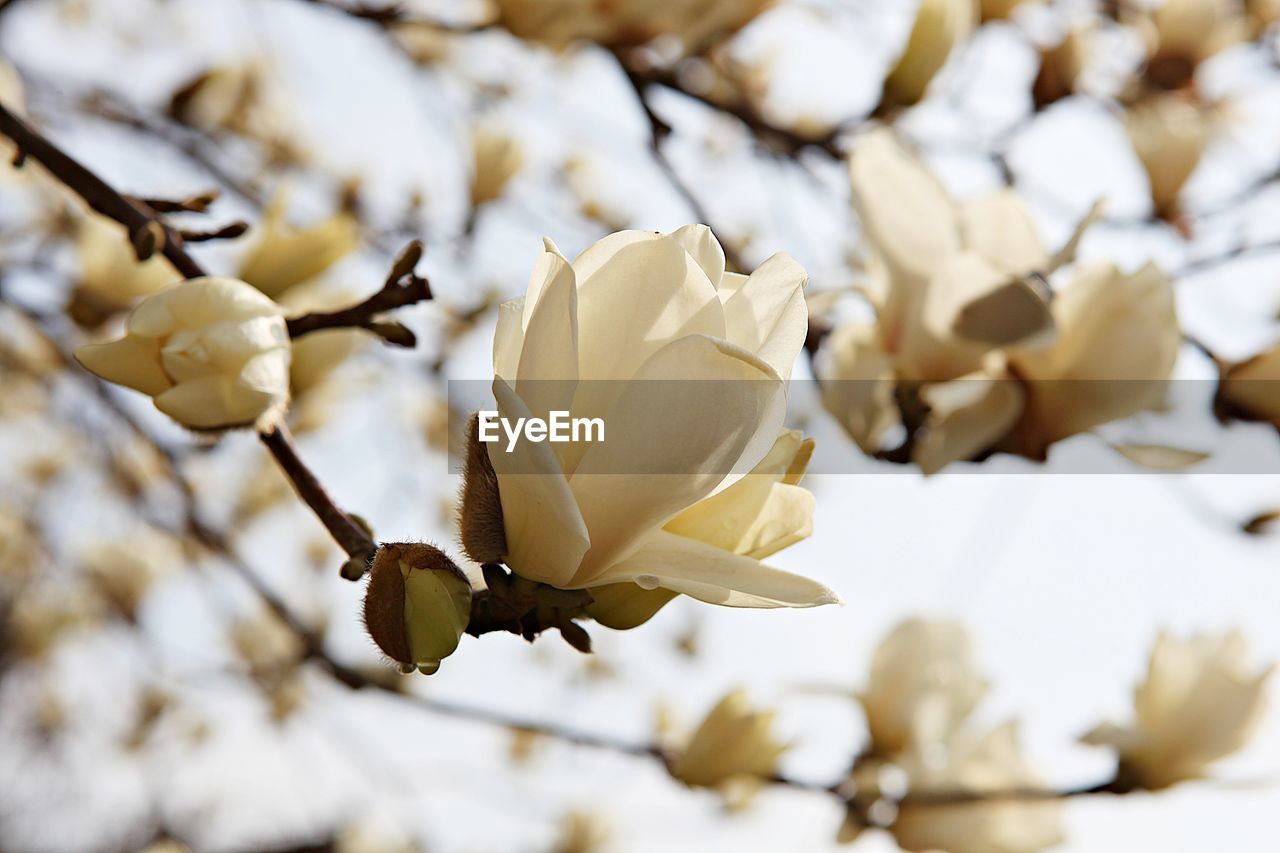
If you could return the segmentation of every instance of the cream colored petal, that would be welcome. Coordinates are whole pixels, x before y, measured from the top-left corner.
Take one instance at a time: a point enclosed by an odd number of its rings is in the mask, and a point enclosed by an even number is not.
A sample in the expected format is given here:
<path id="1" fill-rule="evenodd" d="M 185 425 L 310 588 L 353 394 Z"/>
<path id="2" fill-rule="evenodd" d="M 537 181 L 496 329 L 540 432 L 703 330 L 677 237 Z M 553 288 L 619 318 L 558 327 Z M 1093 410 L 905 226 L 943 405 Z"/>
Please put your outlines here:
<path id="1" fill-rule="evenodd" d="M 907 106 L 913 105 L 923 98 L 932 79 L 945 64 L 956 45 L 969 35 L 977 20 L 977 7 L 974 0 L 921 0 L 906 47 L 886 78 L 884 86 L 885 100 L 891 104 Z"/>
<path id="2" fill-rule="evenodd" d="M 942 263 L 930 281 L 923 309 L 923 321 L 928 332 L 939 340 L 959 339 L 993 348 L 1034 341 L 1051 332 L 1053 317 L 1047 300 L 1023 277 L 1013 275 L 997 267 L 976 251 L 965 251 L 952 256 Z"/>
<path id="3" fill-rule="evenodd" d="M 162 365 L 167 373 L 176 383 L 213 374 L 228 375 L 238 372 L 250 357 L 269 350 L 289 348 L 289 340 L 285 322 L 281 316 L 268 316 L 239 321 L 213 322 L 206 326 L 190 329 L 181 329 L 167 339 L 160 350 Z"/>
<path id="4" fill-rule="evenodd" d="M 195 429 L 215 429 L 252 424 L 266 411 L 279 401 L 270 394 L 247 387 L 235 377 L 213 375 L 176 385 L 155 397 L 155 404 L 158 409 L 183 425 Z"/>
<path id="5" fill-rule="evenodd" d="M 589 546 L 587 528 L 550 444 L 519 440 L 509 453 L 506 442 L 489 444 L 489 455 L 498 479 L 508 553 L 506 563 L 513 571 L 528 579 L 563 587 L 572 578 Z M 500 415 L 511 420 L 530 417 L 528 409 L 506 382 L 496 377 L 493 388 Z"/>
<path id="6" fill-rule="evenodd" d="M 723 305 L 727 337 L 732 342 L 755 353 L 785 379 L 789 376 L 806 338 L 808 327 L 808 310 L 803 291 L 809 277 L 804 268 L 786 253 L 777 253 L 759 266 Z"/>
<path id="7" fill-rule="evenodd" d="M 1248 360 L 1226 368 L 1219 391 L 1219 398 L 1236 414 L 1280 424 L 1280 347 L 1274 347 Z"/>
<path id="8" fill-rule="evenodd" d="M 516 390 L 535 417 L 546 419 L 552 410 L 568 411 L 573 400 L 578 374 L 578 356 L 577 289 L 573 269 L 558 252 L 545 251 L 537 262 L 524 307 L 524 340 L 518 365 Z"/>
<path id="9" fill-rule="evenodd" d="M 235 279 L 215 277 L 191 279 L 155 295 L 141 303 L 128 320 L 128 331 L 142 336 L 160 338 L 184 328 L 198 328 L 221 322 L 231 322 L 280 315 L 283 311 L 275 302 L 244 282 Z"/>
<path id="10" fill-rule="evenodd" d="M 1014 427 L 1022 411 L 1024 394 L 1020 385 L 1002 373 L 995 374 L 984 372 L 943 383 L 929 384 L 922 389 L 921 398 L 930 408 L 923 431 L 913 448 L 913 459 L 926 475 L 936 473 L 951 462 L 967 460 L 992 447 Z"/>
<path id="11" fill-rule="evenodd" d="M 1037 229 L 1020 197 L 1013 189 L 1004 188 L 968 201 L 960 207 L 960 222 L 966 248 L 976 251 L 998 268 L 1008 273 L 1021 274 L 1042 270 L 1047 266 L 1049 258 L 1041 243 Z"/>
<path id="12" fill-rule="evenodd" d="M 937 264 L 961 247 L 958 212 L 948 192 L 921 160 L 904 146 L 891 128 L 871 132 L 856 144 L 849 165 L 855 204 L 867 238 L 877 246 L 893 274 L 902 273 L 921 280 L 927 279 Z"/>
<path id="13" fill-rule="evenodd" d="M 915 154 L 906 149 L 891 129 L 873 131 L 857 143 L 849 162 L 854 201 L 865 237 L 887 273 L 887 290 L 882 299 L 880 320 L 891 333 L 902 325 L 905 314 L 913 309 L 935 269 L 962 246 L 957 211 L 947 191 Z"/>
<path id="14" fill-rule="evenodd" d="M 685 249 L 673 238 L 639 232 L 624 232 L 607 237 L 589 249 L 573 264 L 578 283 L 578 351 L 580 384 L 571 410 L 576 417 L 605 417 L 625 386 L 623 381 L 633 377 L 653 354 L 672 341 L 692 334 L 723 338 L 725 330 L 724 312 L 715 288 Z M 567 473 L 573 474 L 585 448 L 567 446 L 562 449 Z M 680 377 L 675 369 L 669 376 Z"/>
<path id="15" fill-rule="evenodd" d="M 801 487 L 747 477 L 728 489 L 702 501 L 682 513 L 663 528 L 670 532 L 759 560 L 763 559 L 811 535 L 813 527 L 812 519 L 816 504 L 813 494 Z"/>
<path id="16" fill-rule="evenodd" d="M 768 454 L 751 472 L 728 487 L 686 509 L 666 524 L 664 529 L 681 536 L 701 541 L 731 552 L 762 559 L 810 535 L 815 502 L 812 494 L 796 486 L 813 447 L 811 440 L 806 442 L 798 431 L 788 430 L 781 434 Z"/>
<path id="17" fill-rule="evenodd" d="M 1015 372 L 1028 382 L 1028 418 L 1019 428 L 1024 446 L 1016 450 L 1037 457 L 1049 443 L 1162 404 L 1181 343 L 1171 280 L 1151 264 L 1128 276 L 1108 264 L 1081 265 L 1068 286 L 1054 299 L 1053 310 L 1058 335 L 1053 345 L 1042 350 L 1016 351 L 1009 360 Z"/>
<path id="18" fill-rule="evenodd" d="M 663 588 L 688 595 L 708 603 L 726 606 L 759 608 L 816 606 L 840 602 L 835 593 L 817 581 L 770 567 L 748 557 L 732 554 L 712 546 L 663 531 L 656 531 L 639 551 L 611 568 L 600 580 L 611 583 L 627 580 L 637 583 L 644 588 Z"/>
<path id="19" fill-rule="evenodd" d="M 590 533 L 591 547 L 574 582 L 586 586 L 602 571 L 634 551 L 649 533 L 710 493 L 732 472 L 743 473 L 764 457 L 781 428 L 786 406 L 782 383 L 768 365 L 723 340 L 694 336 L 674 341 L 652 356 L 623 389 L 606 417 L 606 441 L 590 445 L 569 482 Z"/>
<path id="20" fill-rule="evenodd" d="M 493 361 L 495 375 L 514 383 L 517 377 L 517 370 L 523 347 L 524 333 L 523 326 L 524 296 L 503 302 L 499 306 L 493 346 Z"/>
<path id="21" fill-rule="evenodd" d="M 711 283 L 718 287 L 725 272 L 726 264 L 725 254 L 722 247 L 708 226 L 700 224 L 691 224 L 672 232 L 671 237 L 685 249 L 704 272 Z"/>
<path id="22" fill-rule="evenodd" d="M 291 350 L 287 347 L 281 347 L 256 354 L 243 365 L 239 373 L 239 381 L 246 387 L 263 392 L 278 400 L 286 398 L 289 392 L 290 363 Z"/>
<path id="23" fill-rule="evenodd" d="M 660 236 L 630 237 L 637 232 L 623 232 L 604 239 L 588 250 L 573 264 L 579 288 L 578 299 L 580 376 L 584 379 L 629 379 L 656 350 L 675 338 L 697 334 L 725 337 L 724 313 L 714 287 L 700 267 L 676 240 Z M 601 247 L 605 244 L 620 247 L 608 254 Z"/>
<path id="24" fill-rule="evenodd" d="M 76 350 L 76 358 L 84 367 L 105 380 L 139 391 L 150 396 L 158 395 L 171 387 L 172 383 L 161 367 L 158 340 L 130 335 L 124 338 L 106 343 L 85 345 Z"/>

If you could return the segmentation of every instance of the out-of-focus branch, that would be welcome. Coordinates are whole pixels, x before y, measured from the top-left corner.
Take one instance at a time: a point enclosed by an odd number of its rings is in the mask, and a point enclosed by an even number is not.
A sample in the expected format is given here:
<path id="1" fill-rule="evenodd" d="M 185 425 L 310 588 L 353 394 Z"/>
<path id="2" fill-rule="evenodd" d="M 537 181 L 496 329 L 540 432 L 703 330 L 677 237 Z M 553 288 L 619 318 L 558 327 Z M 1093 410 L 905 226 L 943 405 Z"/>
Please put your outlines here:
<path id="1" fill-rule="evenodd" d="M 394 25 L 427 26 L 447 32 L 462 34 L 477 32 L 491 28 L 492 24 L 461 25 L 430 18 L 425 18 L 411 14 L 402 4 L 397 2 L 384 3 L 352 2 L 344 2 L 344 0 L 297 0 L 305 4 L 326 8 L 386 28 Z"/>
<path id="2" fill-rule="evenodd" d="M 671 128 L 653 109 L 648 98 L 648 84 L 628 69 L 624 58 L 619 54 L 616 59 L 631 84 L 639 105 L 643 111 L 650 126 L 650 148 L 654 159 L 672 186 L 688 204 L 696 220 L 710 227 L 712 223 L 706 208 L 684 181 L 664 150 L 663 143 L 671 132 Z M 735 248 L 725 240 L 721 241 L 729 267 L 739 272 L 748 272 L 746 262 Z"/>
<path id="3" fill-rule="evenodd" d="M 754 105 L 744 98 L 731 101 L 722 101 L 691 89 L 680 80 L 678 75 L 668 70 L 649 68 L 639 68 L 619 54 L 619 62 L 634 87 L 640 92 L 652 85 L 663 87 L 736 119 L 748 128 L 761 146 L 767 150 L 791 156 L 807 148 L 816 148 L 837 159 L 845 156 L 838 143 L 843 127 L 839 127 L 818 135 L 810 136 L 775 124 L 766 119 Z"/>
<path id="4" fill-rule="evenodd" d="M 1240 242 L 1223 251 L 1192 259 L 1173 271 L 1172 276 L 1176 279 L 1188 278 L 1211 270 L 1236 260 L 1250 256 L 1280 252 L 1280 239 L 1258 242 Z"/>

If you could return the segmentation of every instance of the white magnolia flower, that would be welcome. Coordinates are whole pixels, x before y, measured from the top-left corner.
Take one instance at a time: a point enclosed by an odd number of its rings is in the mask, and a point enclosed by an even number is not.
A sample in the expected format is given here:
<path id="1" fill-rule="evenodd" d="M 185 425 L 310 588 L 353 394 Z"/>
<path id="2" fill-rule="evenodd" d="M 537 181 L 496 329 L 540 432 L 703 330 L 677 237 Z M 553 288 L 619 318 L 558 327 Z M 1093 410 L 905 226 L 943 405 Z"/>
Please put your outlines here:
<path id="1" fill-rule="evenodd" d="M 561 588 L 592 588 L 620 584 L 686 594 L 710 603 L 747 607 L 812 606 L 837 601 L 833 593 L 819 583 L 763 565 L 758 559 L 809 533 L 813 497 L 795 484 L 807 458 L 807 445 L 782 428 L 786 382 L 806 334 L 805 272 L 790 256 L 774 255 L 749 276 L 726 272 L 723 251 L 706 226 L 688 226 L 673 233 L 622 232 L 603 239 L 570 263 L 549 240 L 534 270 L 526 297 L 502 304 L 494 343 L 494 392 L 501 418 L 546 417 L 551 410 L 604 419 L 606 441 L 486 445 L 499 487 L 506 564 L 520 576 Z"/>
<path id="2" fill-rule="evenodd" d="M 190 280 L 143 300 L 128 318 L 125 338 L 81 347 L 75 355 L 82 365 L 102 378 L 153 396 L 156 407 L 190 429 L 216 429 L 255 424 L 265 427 L 279 417 L 288 399 L 290 343 L 281 308 L 253 287 L 235 279 L 209 277 Z"/>
<path id="3" fill-rule="evenodd" d="M 906 47 L 886 78 L 882 103 L 893 106 L 911 106 L 922 100 L 932 79 L 945 64 L 954 48 L 970 34 L 978 21 L 978 9 L 975 0 L 921 0 Z"/>
<path id="4" fill-rule="evenodd" d="M 1044 279 L 1072 259 L 1083 233 L 1099 212 L 1096 206 L 1059 250 L 1050 255 L 1041 244 L 1034 225 L 1017 195 L 1006 189 L 957 204 L 928 169 L 887 130 L 865 137 L 850 159 L 855 204 L 861 217 L 872 279 L 869 295 L 876 321 L 837 329 L 823 346 L 816 364 L 825 404 L 865 452 L 881 451 L 885 433 L 909 417 L 911 459 L 927 474 L 996 449 L 1042 460 L 1051 443 L 1160 405 L 1181 342 L 1169 278 L 1151 265 L 1129 276 L 1108 265 L 1080 265 L 1050 306 Z"/>
<path id="5" fill-rule="evenodd" d="M 880 756 L 894 756 L 910 750 L 928 751 L 933 746 L 949 743 L 986 691 L 987 683 L 977 671 L 967 630 L 956 621 L 913 618 L 902 623 L 883 640 L 873 656 L 868 686 L 858 697 L 866 714 L 873 752 Z"/>
<path id="6" fill-rule="evenodd" d="M 876 315 L 874 324 L 852 324 L 837 329 L 823 346 L 817 364 L 825 404 L 865 452 L 877 451 L 887 431 L 901 422 L 894 383 L 906 383 L 928 408 L 912 458 L 927 474 L 994 445 L 1016 423 L 1022 402 L 1020 390 L 1004 372 L 1002 359 L 991 356 L 1002 347 L 1039 342 L 1052 330 L 1052 315 L 1042 294 L 1032 285 L 1031 273 L 1047 274 L 1071 257 L 1087 218 L 1062 250 L 1051 256 L 1044 248 L 1028 213 L 1016 193 L 1004 189 L 958 204 L 920 160 L 900 143 L 890 130 L 872 132 L 857 145 L 850 166 L 855 206 L 859 213 L 873 280 L 870 296 Z"/>
<path id="7" fill-rule="evenodd" d="M 912 796 L 1022 792 L 1039 788 L 1042 784 L 1021 755 L 1016 724 L 1009 723 L 978 739 L 961 735 L 941 753 L 915 754 L 895 763 L 907 774 L 908 793 L 890 830 L 901 849 L 912 851 L 946 851 L 950 853 L 1036 853 L 1062 842 L 1062 804 L 1051 799 L 1019 798 L 997 798 L 942 805 L 910 802 Z"/>
<path id="8" fill-rule="evenodd" d="M 854 203 L 863 227 L 866 249 L 873 266 L 878 337 L 881 349 L 893 357 L 898 375 L 910 379 L 940 381 L 959 377 L 978 369 L 986 352 L 997 346 L 1030 339 L 1046 331 L 1051 323 L 1045 302 L 1019 278 L 1033 272 L 1048 272 L 1063 261 L 1060 254 L 1052 258 L 1043 246 L 1031 217 L 1015 192 L 1003 189 L 957 203 L 920 159 L 902 145 L 891 130 L 878 130 L 859 141 L 849 162 Z"/>
<path id="9" fill-rule="evenodd" d="M 664 35 L 677 36 L 687 51 L 695 52 L 740 29 L 766 9 L 774 0 L 616 0 L 607 4 L 594 0 L 496 0 L 500 23 L 517 36 L 560 48 L 574 41 L 594 41 L 607 46 L 639 45 Z"/>
<path id="10" fill-rule="evenodd" d="M 1154 791 L 1203 776 L 1208 765 L 1243 748 L 1252 735 L 1265 709 L 1264 686 L 1275 666 L 1254 670 L 1248 664 L 1247 643 L 1237 631 L 1219 635 L 1197 635 L 1184 640 L 1162 632 L 1158 637 L 1150 659 L 1147 677 L 1134 691 L 1134 722 L 1126 728 L 1104 723 L 1083 738 L 1086 743 L 1115 747 L 1120 761 L 1119 782 Z"/>

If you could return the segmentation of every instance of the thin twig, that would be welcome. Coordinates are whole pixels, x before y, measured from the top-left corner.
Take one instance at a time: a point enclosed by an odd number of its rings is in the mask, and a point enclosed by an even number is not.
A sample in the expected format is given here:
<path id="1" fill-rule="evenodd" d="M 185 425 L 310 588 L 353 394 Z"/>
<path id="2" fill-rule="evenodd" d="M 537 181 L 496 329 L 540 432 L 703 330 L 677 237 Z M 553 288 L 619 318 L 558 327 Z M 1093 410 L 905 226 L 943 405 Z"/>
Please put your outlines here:
<path id="1" fill-rule="evenodd" d="M 279 426 L 260 434 L 260 438 L 279 466 L 293 484 L 298 494 L 315 514 L 338 544 L 351 559 L 366 562 L 371 561 L 377 549 L 377 545 L 367 531 L 341 510 L 328 494 L 319 480 L 298 455 L 284 427 Z"/>
<path id="2" fill-rule="evenodd" d="M 362 302 L 338 311 L 312 313 L 289 319 L 287 323 L 290 336 L 296 338 L 319 330 L 337 328 L 363 328 L 378 334 L 391 344 L 413 348 L 417 341 L 408 329 L 398 324 L 379 323 L 375 318 L 394 309 L 432 299 L 429 282 L 412 271 L 423 253 L 422 243 L 413 240 L 400 254 L 382 288 Z"/>

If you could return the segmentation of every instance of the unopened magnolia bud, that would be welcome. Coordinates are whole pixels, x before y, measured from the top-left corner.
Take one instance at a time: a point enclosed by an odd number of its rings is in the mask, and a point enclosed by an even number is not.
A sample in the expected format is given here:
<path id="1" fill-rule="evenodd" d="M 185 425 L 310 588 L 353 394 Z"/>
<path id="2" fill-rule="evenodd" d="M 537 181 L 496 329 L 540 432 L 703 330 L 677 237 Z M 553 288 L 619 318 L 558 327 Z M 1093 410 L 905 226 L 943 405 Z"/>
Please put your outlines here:
<path id="1" fill-rule="evenodd" d="M 397 543 L 381 545 L 373 561 L 364 607 L 365 623 L 371 637 L 383 652 L 408 672 L 415 668 L 428 675 L 438 670 L 441 660 L 454 651 L 469 622 L 472 590 L 466 575 L 439 549 L 426 544 Z"/>
<path id="2" fill-rule="evenodd" d="M 502 562 L 508 552 L 497 477 L 488 454 L 487 446 L 479 441 L 478 414 L 473 414 L 468 422 L 467 449 L 460 509 L 460 534 L 463 547 L 468 556 L 477 563 L 485 564 Z"/>

